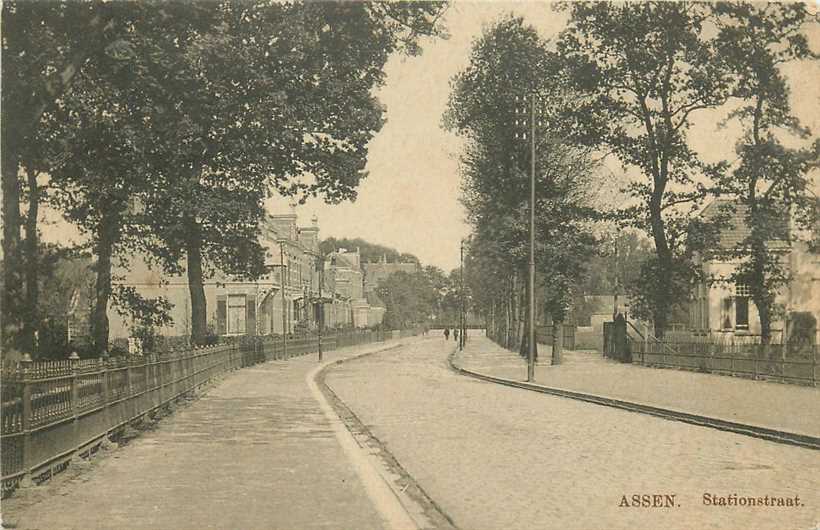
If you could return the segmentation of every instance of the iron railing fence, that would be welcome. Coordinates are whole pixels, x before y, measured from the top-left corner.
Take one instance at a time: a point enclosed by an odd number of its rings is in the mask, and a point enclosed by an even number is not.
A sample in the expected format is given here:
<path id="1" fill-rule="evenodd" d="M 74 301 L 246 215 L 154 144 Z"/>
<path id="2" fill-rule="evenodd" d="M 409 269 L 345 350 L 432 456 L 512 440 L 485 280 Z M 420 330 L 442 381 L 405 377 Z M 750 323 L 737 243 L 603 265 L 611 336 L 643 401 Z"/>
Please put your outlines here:
<path id="1" fill-rule="evenodd" d="M 145 355 L 95 359 L 5 363 L 0 374 L 0 471 L 2 475 L 2 493 L 4 498 L 22 482 L 41 482 L 67 466 L 73 457 L 94 452 L 104 437 L 146 414 L 164 406 L 224 373 L 271 360 L 281 360 L 317 351 L 318 336 L 290 337 L 286 346 L 281 337 L 247 337 L 216 345 L 172 350 Z M 322 348 L 328 350 L 419 334 L 417 328 L 398 331 L 349 330 L 323 334 Z"/>
<path id="2" fill-rule="evenodd" d="M 500 346 L 511 351 L 519 351 L 523 337 L 523 327 L 519 327 L 518 331 L 510 331 L 508 334 L 505 328 L 501 327 L 497 329 L 486 328 L 486 336 Z M 576 326 L 571 324 L 561 324 L 561 345 L 563 349 L 570 350 L 575 349 L 575 338 Z M 553 338 L 553 331 L 551 326 L 538 326 L 536 329 L 536 343 L 544 345 L 551 345 Z"/>
<path id="3" fill-rule="evenodd" d="M 797 384 L 816 386 L 820 376 L 818 372 L 818 360 L 820 349 L 817 345 L 807 345 L 800 348 L 790 348 L 789 345 L 749 343 L 712 342 L 704 340 L 686 342 L 630 340 L 629 344 L 633 363 L 649 366 L 673 368 Z"/>

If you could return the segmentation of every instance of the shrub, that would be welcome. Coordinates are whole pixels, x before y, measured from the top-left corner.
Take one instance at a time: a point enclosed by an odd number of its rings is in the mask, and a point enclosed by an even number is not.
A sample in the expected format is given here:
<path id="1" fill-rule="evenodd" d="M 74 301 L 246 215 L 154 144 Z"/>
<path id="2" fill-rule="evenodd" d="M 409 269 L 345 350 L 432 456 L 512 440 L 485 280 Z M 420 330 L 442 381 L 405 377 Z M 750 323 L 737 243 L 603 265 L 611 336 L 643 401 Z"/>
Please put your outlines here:
<path id="1" fill-rule="evenodd" d="M 802 353 L 809 350 L 814 346 L 817 327 L 817 321 L 813 314 L 809 312 L 790 312 L 788 322 L 787 331 L 788 329 L 787 339 L 788 349 L 789 353 Z"/>

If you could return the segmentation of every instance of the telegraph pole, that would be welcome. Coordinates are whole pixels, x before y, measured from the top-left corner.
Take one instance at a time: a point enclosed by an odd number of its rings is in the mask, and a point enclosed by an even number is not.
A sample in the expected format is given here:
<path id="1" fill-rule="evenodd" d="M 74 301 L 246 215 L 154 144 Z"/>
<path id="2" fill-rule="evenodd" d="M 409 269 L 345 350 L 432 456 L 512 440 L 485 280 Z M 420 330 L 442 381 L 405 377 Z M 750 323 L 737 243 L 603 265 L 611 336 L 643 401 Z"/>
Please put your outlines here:
<path id="1" fill-rule="evenodd" d="M 318 292 L 319 304 L 317 308 L 318 328 L 318 359 L 320 363 L 323 360 L 322 343 L 322 332 L 324 320 L 324 305 L 322 289 L 324 267 L 323 265 L 323 257 L 317 257 L 319 264 L 319 279 Z"/>
<path id="2" fill-rule="evenodd" d="M 534 92 L 530 94 L 530 123 L 531 157 L 530 194 L 530 214 L 529 241 L 530 245 L 529 260 L 529 312 L 528 363 L 527 377 L 529 382 L 535 382 L 534 368 L 535 364 L 535 183 L 536 161 L 535 124 L 535 108 L 536 96 Z"/>
<path id="3" fill-rule="evenodd" d="M 284 241 L 280 241 L 280 284 L 282 295 L 282 310 L 283 332 L 283 358 L 288 359 L 287 348 L 287 302 L 285 290 L 285 282 L 286 274 L 284 260 Z"/>
<path id="4" fill-rule="evenodd" d="M 460 292 L 461 304 L 459 346 L 459 351 L 463 350 L 464 343 L 465 321 L 465 309 L 464 292 L 463 269 L 464 241 L 462 238 L 460 246 Z"/>
<path id="5" fill-rule="evenodd" d="M 529 109 L 524 109 L 516 106 L 516 114 L 523 114 L 528 111 L 529 121 L 523 120 L 523 124 L 528 125 L 528 130 L 520 134 L 516 132 L 514 137 L 526 139 L 529 132 L 530 148 L 530 173 L 529 226 L 528 297 L 528 328 L 527 341 L 528 345 L 527 372 L 527 382 L 535 381 L 535 303 L 535 192 L 536 170 L 536 143 L 535 139 L 536 123 L 536 106 L 537 94 L 533 91 L 528 94 L 529 101 L 522 100 L 516 95 L 516 102 L 529 103 Z M 517 118 L 515 123 L 517 127 L 520 123 Z"/>

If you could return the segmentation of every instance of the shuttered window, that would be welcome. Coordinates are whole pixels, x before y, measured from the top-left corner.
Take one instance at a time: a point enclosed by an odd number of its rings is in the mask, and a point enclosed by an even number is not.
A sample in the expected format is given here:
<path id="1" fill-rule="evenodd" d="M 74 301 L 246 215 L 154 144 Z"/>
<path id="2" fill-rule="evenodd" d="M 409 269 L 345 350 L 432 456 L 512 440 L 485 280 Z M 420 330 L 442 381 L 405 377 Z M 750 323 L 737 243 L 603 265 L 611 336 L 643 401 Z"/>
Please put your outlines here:
<path id="1" fill-rule="evenodd" d="M 217 335 L 225 335 L 227 332 L 227 298 L 225 294 L 217 296 Z"/>
<path id="2" fill-rule="evenodd" d="M 241 294 L 237 295 L 228 295 L 227 300 L 227 334 L 245 334 L 246 330 L 246 295 Z"/>
<path id="3" fill-rule="evenodd" d="M 252 295 L 246 296 L 246 328 L 244 332 L 249 335 L 256 335 L 256 297 Z"/>

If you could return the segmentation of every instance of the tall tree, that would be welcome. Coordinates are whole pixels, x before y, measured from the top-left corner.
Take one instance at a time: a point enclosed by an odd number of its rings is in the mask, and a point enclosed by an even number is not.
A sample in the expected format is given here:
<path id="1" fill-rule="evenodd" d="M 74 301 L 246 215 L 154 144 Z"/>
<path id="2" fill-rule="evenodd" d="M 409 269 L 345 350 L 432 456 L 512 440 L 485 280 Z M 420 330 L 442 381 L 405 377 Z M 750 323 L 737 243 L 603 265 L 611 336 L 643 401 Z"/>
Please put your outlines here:
<path id="1" fill-rule="evenodd" d="M 71 55 L 70 76 L 60 77 L 59 90 L 34 94 L 40 122 L 51 108 L 50 126 L 71 130 L 70 114 L 102 117 L 85 131 L 75 129 L 60 144 L 68 159 L 49 169 L 66 185 L 60 199 L 68 214 L 95 234 L 98 257 L 98 300 L 95 341 L 101 349 L 106 341 L 105 306 L 110 293 L 110 257 L 131 227 L 129 201 L 137 196 L 146 210 L 141 221 L 153 230 L 135 239 L 168 269 L 178 270 L 184 254 L 191 288 L 194 342 L 200 342 L 206 330 L 203 278 L 213 266 L 234 273 L 259 274 L 262 258 L 256 238 L 264 197 L 272 191 L 301 197 L 321 194 L 331 203 L 353 197 L 364 168 L 367 142 L 381 126 L 383 109 L 369 92 L 384 80 L 383 66 L 392 51 L 418 53 L 421 36 L 442 34 L 439 19 L 445 4 L 251 4 L 226 2 L 200 5 L 87 4 L 81 14 L 103 22 L 116 36 L 99 41 L 73 35 L 70 24 L 61 19 L 60 49 Z M 29 33 L 3 44 L 18 57 L 26 56 L 60 10 L 71 12 L 70 4 L 55 4 L 51 12 L 28 14 Z M 34 87 L 56 66 L 35 61 L 28 72 L 11 71 L 15 89 Z M 19 192 L 19 181 L 4 169 L 4 186 Z M 7 265 L 15 256 L 16 240 L 7 237 Z M 28 6 L 4 9 L 4 24 Z M 10 214 L 7 231 L 20 224 L 14 208 L 5 208 Z M 6 280 L 8 301 L 19 296 Z M 17 206 L 20 193 L 3 195 Z M 94 214 L 81 219 L 77 214 L 84 211 Z M 4 103 L 4 140 L 7 135 Z"/>
<path id="2" fill-rule="evenodd" d="M 4 347 L 19 347 L 22 343 L 30 343 L 32 324 L 27 323 L 27 333 L 20 335 L 22 320 L 33 313 L 27 310 L 23 292 L 23 269 L 28 270 L 29 285 L 38 268 L 24 265 L 25 258 L 34 254 L 21 252 L 20 233 L 22 218 L 20 214 L 21 183 L 19 176 L 21 165 L 33 161 L 24 159 L 24 152 L 39 141 L 38 134 L 46 113 L 55 108 L 85 65 L 109 54 L 117 54 L 124 51 L 121 36 L 129 31 L 134 19 L 149 19 L 156 27 L 167 27 L 171 24 L 193 25 L 203 23 L 202 6 L 148 2 L 138 4 L 121 2 L 20 2 L 11 0 L 2 4 L 3 42 L 2 144 L 3 234 L 4 274 L 2 303 L 4 307 L 2 336 Z M 28 223 L 36 223 L 36 218 L 29 218 Z"/>
<path id="3" fill-rule="evenodd" d="M 736 210 L 749 232 L 744 240 L 728 251 L 728 257 L 740 263 L 727 280 L 746 286 L 760 318 L 762 343 L 769 344 L 776 295 L 790 280 L 790 271 L 782 252 L 801 236 L 796 227 L 810 228 L 817 215 L 817 201 L 812 192 L 809 170 L 818 160 L 820 141 L 815 140 L 813 146 L 800 149 L 788 149 L 781 141 L 785 132 L 806 140 L 811 134 L 793 114 L 790 102 L 790 88 L 782 69 L 786 63 L 811 57 L 805 30 L 807 24 L 814 23 L 804 4 L 727 2 L 714 5 L 715 20 L 719 28 L 717 40 L 720 56 L 733 74 L 732 96 L 741 102 L 728 118 L 741 122 L 744 133 L 738 144 L 739 164 L 717 180 L 719 191 L 735 200 L 728 206 Z"/>
<path id="4" fill-rule="evenodd" d="M 727 98 L 727 76 L 704 33 L 704 21 L 709 15 L 708 5 L 688 2 L 576 2 L 558 7 L 569 11 L 570 19 L 557 44 L 569 82 L 586 97 L 566 109 L 564 120 L 566 133 L 576 142 L 597 147 L 615 156 L 624 166 L 636 169 L 641 176 L 629 184 L 626 190 L 638 205 L 623 211 L 625 221 L 649 233 L 654 243 L 656 257 L 644 267 L 645 304 L 653 318 L 656 336 L 663 336 L 671 308 L 682 298 L 677 293 L 688 288 L 685 248 L 688 215 L 695 210 L 707 190 L 698 178 L 709 170 L 685 142 L 693 113 L 721 105 Z"/>
<path id="5" fill-rule="evenodd" d="M 268 190 L 303 201 L 309 196 L 322 196 L 331 204 L 355 197 L 359 181 L 364 177 L 368 142 L 383 124 L 383 109 L 371 92 L 384 81 L 384 66 L 392 51 L 419 52 L 417 41 L 423 35 L 440 35 L 437 21 L 445 5 L 438 3 L 389 5 L 378 3 L 332 3 L 253 5 L 237 3 L 224 5 L 222 24 L 194 46 L 183 67 L 196 79 L 207 78 L 200 91 L 169 90 L 184 126 L 170 155 L 183 169 L 172 194 L 160 196 L 158 212 L 167 211 L 166 200 L 175 200 L 182 216 L 181 231 L 166 231 L 164 241 L 171 249 L 185 248 L 192 307 L 192 338 L 195 344 L 204 340 L 206 325 L 203 261 L 236 265 L 236 245 L 225 245 L 227 237 L 207 239 L 208 231 L 221 231 L 233 221 L 235 240 L 257 257 L 259 249 L 252 236 L 263 213 L 262 200 Z M 232 203 L 222 201 L 214 189 L 221 189 L 236 200 Z M 243 267 L 252 276 L 262 270 Z M 233 203 L 234 216 L 226 216 Z"/>
<path id="6" fill-rule="evenodd" d="M 445 122 L 450 128 L 467 139 L 467 146 L 461 160 L 463 183 L 462 199 L 474 230 L 470 253 L 475 252 L 472 266 L 486 266 L 489 274 L 501 278 L 524 278 L 529 250 L 529 210 L 534 207 L 536 214 L 536 264 L 550 299 L 552 312 L 559 323 L 563 318 L 569 289 L 583 271 L 583 267 L 570 268 L 570 263 L 583 263 L 591 239 L 585 226 L 593 211 L 585 205 L 585 185 L 592 166 L 587 148 L 575 148 L 557 140 L 551 119 L 558 102 L 571 95 L 559 83 L 555 58 L 533 28 L 525 26 L 520 18 L 506 18 L 488 29 L 474 45 L 469 66 L 455 77 Z M 534 104 L 541 119 L 534 126 L 525 116 L 530 114 L 530 94 L 546 95 Z M 529 304 L 509 302 L 508 307 L 524 308 L 524 315 L 513 315 L 508 322 L 528 323 Z M 513 282 L 514 286 L 505 293 L 509 297 L 522 299 L 526 281 Z M 531 163 L 535 164 L 535 205 L 529 205 Z M 531 128 L 536 132 L 535 161 L 530 146 Z M 528 335 L 525 328 L 520 334 L 522 352 Z"/>
<path id="7" fill-rule="evenodd" d="M 400 271 L 390 275 L 377 286 L 376 292 L 386 305 L 386 312 L 384 318 L 384 323 L 388 328 L 397 329 L 403 329 L 427 321 L 433 309 L 436 293 L 428 277 L 421 271 L 412 274 Z"/>
<path id="8" fill-rule="evenodd" d="M 144 115 L 145 100 L 135 93 L 134 85 L 120 86 L 106 81 L 112 77 L 110 71 L 122 68 L 113 57 L 111 62 L 105 61 L 87 66 L 63 98 L 59 107 L 46 115 L 43 128 L 52 130 L 54 141 L 48 144 L 51 149 L 62 154 L 52 157 L 61 160 L 49 167 L 51 194 L 50 201 L 89 236 L 96 260 L 94 267 L 96 278 L 93 312 L 90 319 L 92 345 L 98 353 L 106 351 L 108 344 L 108 306 L 112 293 L 112 267 L 118 253 L 129 253 L 138 249 L 144 234 L 140 227 L 130 220 L 129 201 L 141 191 L 153 184 L 148 177 L 147 162 L 136 139 L 143 131 L 137 132 L 137 126 L 150 127 L 150 123 L 139 123 Z"/>

